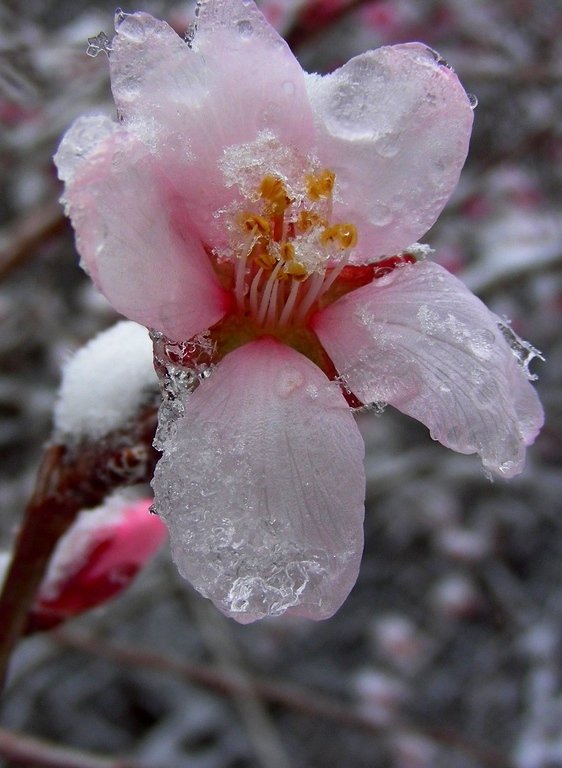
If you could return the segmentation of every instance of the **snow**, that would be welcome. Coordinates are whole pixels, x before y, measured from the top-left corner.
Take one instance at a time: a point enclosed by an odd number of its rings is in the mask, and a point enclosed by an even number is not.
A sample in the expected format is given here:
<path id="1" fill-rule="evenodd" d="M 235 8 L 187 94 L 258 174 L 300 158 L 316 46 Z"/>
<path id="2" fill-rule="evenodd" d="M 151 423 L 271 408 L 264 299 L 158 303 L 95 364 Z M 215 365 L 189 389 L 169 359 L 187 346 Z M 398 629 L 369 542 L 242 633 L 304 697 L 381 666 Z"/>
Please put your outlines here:
<path id="1" fill-rule="evenodd" d="M 134 322 L 123 321 L 97 336 L 75 354 L 65 367 L 55 411 L 55 432 L 64 438 L 96 440 L 123 426 L 132 418 L 151 392 L 157 392 L 158 384 L 152 363 L 152 346 L 147 330 Z"/>

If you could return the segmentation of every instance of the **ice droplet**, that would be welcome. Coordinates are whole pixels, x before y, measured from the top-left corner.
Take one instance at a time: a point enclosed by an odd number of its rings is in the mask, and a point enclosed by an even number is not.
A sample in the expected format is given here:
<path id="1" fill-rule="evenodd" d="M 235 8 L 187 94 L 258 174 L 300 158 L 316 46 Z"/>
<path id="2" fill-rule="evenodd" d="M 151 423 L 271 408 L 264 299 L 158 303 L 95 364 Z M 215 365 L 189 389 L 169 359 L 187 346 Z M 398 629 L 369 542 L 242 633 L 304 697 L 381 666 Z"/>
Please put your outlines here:
<path id="1" fill-rule="evenodd" d="M 282 87 L 283 91 L 286 95 L 290 96 L 294 95 L 296 88 L 295 89 L 295 84 L 291 81 L 287 81 L 283 82 Z"/>
<path id="2" fill-rule="evenodd" d="M 86 52 L 87 55 L 91 57 L 96 57 L 100 52 L 104 52 L 107 56 L 112 49 L 111 41 L 103 31 L 94 37 L 88 38 L 88 46 Z"/>
<path id="3" fill-rule="evenodd" d="M 369 219 L 373 225 L 383 227 L 391 223 L 394 217 L 393 213 L 388 206 L 381 204 L 374 205 L 370 208 Z"/>
<path id="4" fill-rule="evenodd" d="M 382 158 L 392 158 L 398 153 L 399 147 L 399 134 L 389 134 L 382 137 L 375 143 L 375 150 Z"/>
<path id="5" fill-rule="evenodd" d="M 244 40 L 248 40 L 252 37 L 253 33 L 253 26 L 250 21 L 246 20 L 242 20 L 237 23 L 237 30 L 240 37 Z"/>
<path id="6" fill-rule="evenodd" d="M 426 51 L 431 55 L 438 65 L 445 67 L 449 69 L 452 69 L 445 58 L 435 50 L 427 46 L 426 47 Z"/>
<path id="7" fill-rule="evenodd" d="M 287 367 L 280 372 L 276 387 L 278 393 L 280 397 L 285 398 L 289 397 L 291 393 L 301 387 L 304 382 L 304 378 L 301 372 L 297 368 Z"/>
<path id="8" fill-rule="evenodd" d="M 544 362 L 545 358 L 539 350 L 534 347 L 528 342 L 519 337 L 511 328 L 507 320 L 498 322 L 498 327 L 503 336 L 527 377 L 531 381 L 537 380 L 537 375 L 530 372 L 529 367 L 533 359 L 537 358 Z"/>
<path id="9" fill-rule="evenodd" d="M 467 95 L 471 109 L 475 109 L 478 105 L 478 98 L 475 94 L 469 93 L 467 93 Z"/>

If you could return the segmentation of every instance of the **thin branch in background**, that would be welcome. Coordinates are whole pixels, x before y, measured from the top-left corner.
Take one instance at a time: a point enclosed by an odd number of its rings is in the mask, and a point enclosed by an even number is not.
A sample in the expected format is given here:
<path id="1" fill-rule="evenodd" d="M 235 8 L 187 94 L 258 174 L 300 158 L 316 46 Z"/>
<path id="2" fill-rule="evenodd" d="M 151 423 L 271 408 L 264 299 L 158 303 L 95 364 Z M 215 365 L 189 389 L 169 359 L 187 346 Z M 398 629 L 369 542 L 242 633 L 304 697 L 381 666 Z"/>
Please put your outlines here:
<path id="1" fill-rule="evenodd" d="M 46 448 L 33 495 L 28 505 L 23 523 L 20 530 L 0 600 L 0 681 L 4 680 L 10 656 L 19 638 L 25 631 L 28 614 L 57 542 L 68 529 L 82 510 L 95 507 L 117 488 L 150 481 L 159 454 L 151 447 L 156 425 L 156 406 L 151 403 L 139 412 L 126 430 L 122 429 L 110 434 L 98 443 L 78 445 L 74 448 L 54 443 Z"/>
<path id="2" fill-rule="evenodd" d="M 11 766 L 27 766 L 33 768 L 140 768 L 137 764 L 125 759 L 104 757 L 61 746 L 23 734 L 0 728 L 0 756 L 9 761 Z"/>
<path id="3" fill-rule="evenodd" d="M 236 698 L 251 695 L 271 704 L 276 704 L 311 717 L 329 720 L 343 726 L 359 729 L 378 736 L 390 736 L 388 729 L 375 723 L 370 717 L 364 715 L 348 703 L 337 701 L 321 693 L 313 692 L 291 683 L 267 680 L 254 676 L 237 674 L 209 665 L 180 661 L 146 649 L 108 642 L 100 638 L 90 638 L 62 631 L 56 631 L 50 635 L 56 643 L 63 647 L 104 659 L 119 665 L 151 669 L 180 678 L 212 690 L 221 695 Z M 446 747 L 458 750 L 492 768 L 510 768 L 511 764 L 507 756 L 493 747 L 476 744 L 452 731 L 445 729 L 430 728 L 426 729 L 408 729 L 409 733 L 417 732 L 421 737 L 432 739 Z"/>
<path id="4" fill-rule="evenodd" d="M 59 234 L 67 225 L 62 208 L 57 201 L 50 201 L 35 208 L 28 212 L 11 226 L 9 230 L 0 232 L 0 280 L 4 279 L 8 273 L 29 259 L 38 247 L 43 245 L 51 238 Z"/>

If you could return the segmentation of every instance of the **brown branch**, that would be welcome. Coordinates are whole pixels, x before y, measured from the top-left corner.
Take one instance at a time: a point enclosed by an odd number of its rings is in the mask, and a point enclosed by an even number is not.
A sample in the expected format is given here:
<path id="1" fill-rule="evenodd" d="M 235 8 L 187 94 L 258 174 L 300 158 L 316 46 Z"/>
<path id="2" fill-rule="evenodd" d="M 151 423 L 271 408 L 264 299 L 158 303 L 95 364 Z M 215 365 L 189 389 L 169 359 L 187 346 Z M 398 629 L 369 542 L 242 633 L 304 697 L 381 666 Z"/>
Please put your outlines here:
<path id="1" fill-rule="evenodd" d="M 61 205 L 57 202 L 50 201 L 46 204 L 40 205 L 29 212 L 12 226 L 10 230 L 0 233 L 0 242 L 7 243 L 0 251 L 0 280 L 4 278 L 10 271 L 18 266 L 33 254 L 34 250 L 46 240 L 61 231 L 65 225 L 65 219 Z"/>
<path id="2" fill-rule="evenodd" d="M 19 638 L 25 631 L 28 614 L 57 542 L 74 521 L 81 510 L 98 506 L 107 495 L 117 488 L 150 480 L 157 458 L 152 442 L 156 425 L 156 406 L 151 403 L 139 412 L 128 428 L 111 433 L 98 443 L 82 443 L 74 448 L 56 443 L 46 448 L 39 471 L 33 496 L 29 502 L 0 599 L 0 687 L 4 679 L 10 656 Z"/>
<path id="3" fill-rule="evenodd" d="M 0 728 L 0 756 L 9 761 L 11 766 L 28 766 L 28 768 L 138 768 L 138 765 L 125 759 L 104 757 L 57 745 L 50 742 Z"/>
<path id="4" fill-rule="evenodd" d="M 378 735 L 388 735 L 388 729 L 379 726 L 348 703 L 335 701 L 323 694 L 306 690 L 297 685 L 246 675 L 231 674 L 210 665 L 180 661 L 149 650 L 110 643 L 99 638 L 92 639 L 56 630 L 50 637 L 61 646 L 98 657 L 120 665 L 152 669 L 210 689 L 223 696 L 236 697 L 252 695 L 258 696 L 263 700 L 309 716 L 321 718 Z M 423 730 L 418 728 L 416 733 L 425 738 L 430 738 L 447 747 L 461 751 L 486 765 L 495 768 L 510 768 L 510 761 L 501 751 L 493 747 L 479 745 L 447 729 L 428 728 Z M 409 728 L 409 732 L 416 730 Z"/>

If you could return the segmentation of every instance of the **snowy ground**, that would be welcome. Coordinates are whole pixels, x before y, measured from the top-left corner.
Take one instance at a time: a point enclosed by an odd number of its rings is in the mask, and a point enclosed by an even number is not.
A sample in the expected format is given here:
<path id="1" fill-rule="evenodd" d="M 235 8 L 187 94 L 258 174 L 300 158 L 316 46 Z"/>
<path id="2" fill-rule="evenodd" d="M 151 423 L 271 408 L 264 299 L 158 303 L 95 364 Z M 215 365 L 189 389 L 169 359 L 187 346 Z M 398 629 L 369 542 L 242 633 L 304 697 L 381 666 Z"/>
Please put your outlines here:
<path id="1" fill-rule="evenodd" d="M 61 636 L 37 636 L 20 645 L 0 715 L 0 726 L 83 750 L 81 766 L 88 766 L 86 753 L 127 756 L 132 765 L 147 768 L 296 768 L 349 766 L 353 768 L 552 768 L 562 765 L 562 333 L 562 226 L 559 213 L 562 194 L 562 4 L 557 0 L 454 0 L 353 2 L 354 10 L 342 12 L 345 2 L 266 2 L 307 70 L 329 70 L 363 49 L 420 38 L 444 56 L 479 100 L 471 152 L 456 195 L 427 239 L 436 250 L 435 258 L 460 276 L 500 315 L 510 318 L 516 331 L 543 351 L 547 362 L 533 364 L 548 420 L 521 477 L 508 483 L 486 480 L 475 458 L 454 455 L 430 440 L 424 428 L 392 411 L 358 416 L 367 445 L 368 502 L 365 553 L 359 583 L 336 617 L 320 624 L 275 620 L 240 628 L 220 616 L 179 578 L 165 551 L 122 598 L 68 625 Z M 111 28 L 112 4 L 29 0 L 25 15 L 0 5 L 0 408 L 0 542 L 8 547 L 31 488 L 42 444 L 48 437 L 61 365 L 70 352 L 117 319 L 76 265 L 72 236 L 57 207 L 58 184 L 50 158 L 61 134 L 76 115 L 97 109 L 111 113 L 105 56 L 85 57 L 86 39 Z M 185 28 L 189 12 L 178 4 L 146 2 L 142 7 Z"/>

